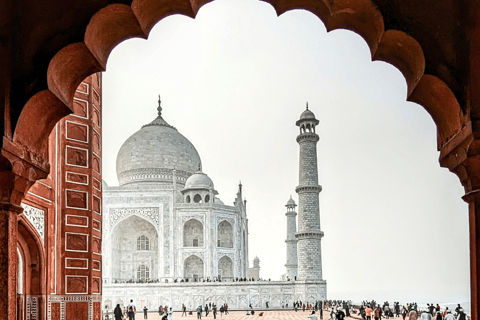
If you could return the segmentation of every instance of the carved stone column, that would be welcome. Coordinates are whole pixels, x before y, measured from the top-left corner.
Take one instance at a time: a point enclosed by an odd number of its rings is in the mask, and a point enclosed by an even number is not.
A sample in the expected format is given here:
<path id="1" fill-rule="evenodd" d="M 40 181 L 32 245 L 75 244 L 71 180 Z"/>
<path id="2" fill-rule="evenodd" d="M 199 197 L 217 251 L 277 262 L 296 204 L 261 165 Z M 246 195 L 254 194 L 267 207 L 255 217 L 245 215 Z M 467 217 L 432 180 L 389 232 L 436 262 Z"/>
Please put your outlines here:
<path id="1" fill-rule="evenodd" d="M 480 140 L 475 138 L 472 132 L 472 125 L 469 121 L 462 129 L 462 130 L 441 147 L 440 162 L 441 166 L 447 168 L 458 176 L 465 190 L 465 194 L 463 198 L 469 205 L 469 222 L 470 244 L 470 261 L 471 305 L 471 315 L 474 320 L 478 319 L 478 308 L 479 302 L 478 289 L 480 282 L 480 214 Z"/>
<path id="2" fill-rule="evenodd" d="M 17 240 L 18 216 L 23 210 L 20 204 L 26 193 L 36 180 L 46 176 L 47 165 L 43 158 L 4 138 L 3 145 L 0 157 L 0 315 L 7 315 L 7 319 L 16 319 L 17 291 Z"/>

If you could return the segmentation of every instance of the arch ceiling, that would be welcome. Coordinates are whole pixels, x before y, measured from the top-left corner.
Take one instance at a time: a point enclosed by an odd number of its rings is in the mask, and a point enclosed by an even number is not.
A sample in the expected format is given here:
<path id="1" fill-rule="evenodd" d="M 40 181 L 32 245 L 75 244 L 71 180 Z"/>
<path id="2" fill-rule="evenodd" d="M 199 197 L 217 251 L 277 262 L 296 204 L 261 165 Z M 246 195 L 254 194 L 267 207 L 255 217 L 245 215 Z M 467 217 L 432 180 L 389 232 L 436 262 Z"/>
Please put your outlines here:
<path id="1" fill-rule="evenodd" d="M 0 83 L 2 95 L 7 91 L 10 109 L 5 125 L 6 135 L 25 148 L 40 154 L 46 154 L 46 138 L 57 120 L 71 112 L 74 92 L 79 83 L 90 74 L 104 70 L 110 53 L 114 47 L 124 40 L 134 37 L 146 38 L 155 24 L 164 17 L 174 14 L 181 14 L 194 18 L 200 8 L 211 0 L 137 0 L 118 3 L 108 0 L 89 2 L 68 0 L 60 2 L 52 0 L 40 2 L 24 0 L 22 6 L 15 7 L 6 0 L 0 0 L 0 10 L 3 14 L 0 25 L 0 34 L 16 39 L 29 39 L 22 44 L 22 50 L 10 51 L 11 46 L 0 45 L 0 56 L 10 63 L 12 74 L 7 70 L 0 71 Z M 453 0 L 429 0 L 425 1 L 401 0 L 392 1 L 382 0 L 264 0 L 272 5 L 278 15 L 293 9 L 306 9 L 321 19 L 328 30 L 347 29 L 358 33 L 368 44 L 373 60 L 381 60 L 392 64 L 401 71 L 407 82 L 409 99 L 424 106 L 438 126 L 439 144 L 443 145 L 463 127 L 469 106 L 465 101 L 468 96 L 468 66 L 469 44 L 474 36 L 468 33 L 462 21 L 475 18 L 476 7 L 468 11 Z M 22 21 L 22 28 L 14 28 L 15 21 Z"/>

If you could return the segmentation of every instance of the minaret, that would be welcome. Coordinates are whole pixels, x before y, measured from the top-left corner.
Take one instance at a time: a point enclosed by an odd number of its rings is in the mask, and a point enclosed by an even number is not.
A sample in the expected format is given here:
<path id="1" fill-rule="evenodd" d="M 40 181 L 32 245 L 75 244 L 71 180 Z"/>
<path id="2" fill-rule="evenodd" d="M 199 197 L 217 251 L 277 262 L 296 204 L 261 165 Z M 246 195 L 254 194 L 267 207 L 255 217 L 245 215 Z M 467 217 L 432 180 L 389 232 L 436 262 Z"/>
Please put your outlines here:
<path id="1" fill-rule="evenodd" d="M 319 194 L 322 189 L 318 183 L 317 154 L 316 145 L 319 140 L 319 136 L 315 132 L 315 127 L 319 122 L 308 108 L 308 102 L 306 109 L 301 115 L 296 124 L 300 129 L 300 133 L 296 139 L 300 147 L 299 176 L 299 185 L 295 188 L 299 198 L 298 225 L 298 232 L 295 234 L 298 241 L 298 280 L 322 280 L 321 239 L 324 235 L 320 228 L 319 199 Z"/>
<path id="2" fill-rule="evenodd" d="M 296 229 L 296 218 L 297 214 L 295 210 L 296 205 L 294 201 L 291 196 L 286 205 L 287 209 L 287 214 L 286 212 L 287 220 L 287 237 L 285 241 L 287 246 L 287 257 L 285 266 L 287 275 L 290 279 L 295 279 L 298 275 L 298 268 L 297 245 L 298 240 L 295 237 Z"/>

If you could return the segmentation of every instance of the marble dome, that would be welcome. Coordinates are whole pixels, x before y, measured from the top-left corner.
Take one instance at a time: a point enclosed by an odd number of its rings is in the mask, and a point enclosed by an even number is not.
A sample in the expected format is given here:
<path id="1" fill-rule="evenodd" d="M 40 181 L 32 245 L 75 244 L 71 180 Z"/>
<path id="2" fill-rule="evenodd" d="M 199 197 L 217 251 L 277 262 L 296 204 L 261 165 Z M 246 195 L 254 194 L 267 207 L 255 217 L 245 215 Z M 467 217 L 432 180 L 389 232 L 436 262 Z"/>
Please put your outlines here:
<path id="1" fill-rule="evenodd" d="M 315 116 L 313 112 L 309 110 L 308 109 L 308 105 L 307 108 L 304 112 L 303 111 L 300 117 L 301 120 L 308 119 L 315 119 Z"/>
<path id="2" fill-rule="evenodd" d="M 164 120 L 161 115 L 161 109 L 159 106 L 159 116 L 152 122 L 144 126 L 126 140 L 120 149 L 117 156 L 116 165 L 117 176 L 120 185 L 139 182 L 161 182 L 172 183 L 174 169 L 176 170 L 175 174 L 179 183 L 184 183 L 188 177 L 201 168 L 201 160 L 199 155 L 192 143 Z"/>
<path id="3" fill-rule="evenodd" d="M 200 171 L 197 171 L 197 172 L 188 178 L 185 184 L 185 189 L 208 189 L 212 188 L 213 190 L 214 186 L 213 181 L 204 173 Z"/>

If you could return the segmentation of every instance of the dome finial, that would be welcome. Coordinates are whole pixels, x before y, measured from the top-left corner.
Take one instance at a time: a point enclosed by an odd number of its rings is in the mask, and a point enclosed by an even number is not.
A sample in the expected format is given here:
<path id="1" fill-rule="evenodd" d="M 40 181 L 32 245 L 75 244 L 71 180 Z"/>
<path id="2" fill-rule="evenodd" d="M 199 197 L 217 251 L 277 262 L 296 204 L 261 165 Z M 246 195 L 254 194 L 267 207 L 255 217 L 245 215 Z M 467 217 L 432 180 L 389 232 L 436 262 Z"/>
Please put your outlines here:
<path id="1" fill-rule="evenodd" d="M 162 109 L 161 104 L 161 98 L 159 93 L 158 98 L 159 96 L 158 103 L 158 109 L 157 107 L 158 112 L 158 116 L 161 116 Z"/>
<path id="2" fill-rule="evenodd" d="M 306 103 L 306 110 L 308 110 L 308 100 Z"/>

